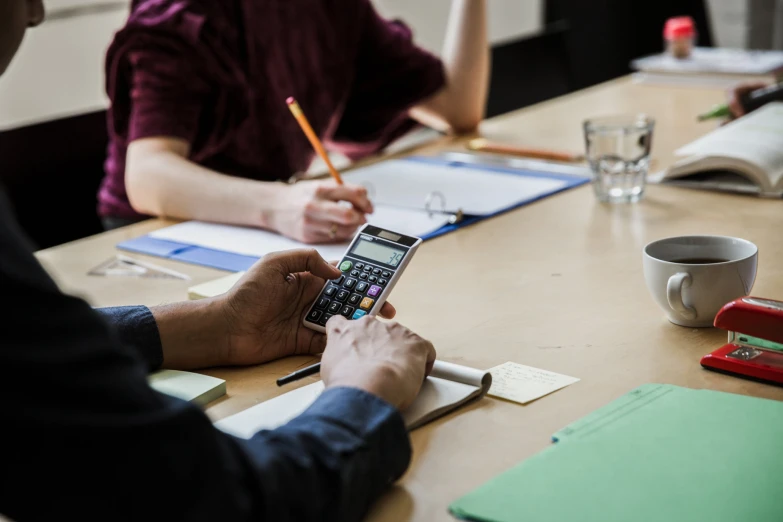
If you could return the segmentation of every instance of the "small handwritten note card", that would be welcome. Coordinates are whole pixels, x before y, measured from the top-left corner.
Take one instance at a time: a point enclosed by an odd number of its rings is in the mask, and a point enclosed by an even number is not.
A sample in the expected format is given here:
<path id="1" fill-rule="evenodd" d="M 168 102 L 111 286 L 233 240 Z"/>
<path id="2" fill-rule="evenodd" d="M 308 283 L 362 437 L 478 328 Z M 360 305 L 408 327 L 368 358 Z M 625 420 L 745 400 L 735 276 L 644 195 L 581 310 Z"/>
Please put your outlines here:
<path id="1" fill-rule="evenodd" d="M 492 376 L 492 384 L 488 394 L 500 398 L 520 403 L 525 404 L 579 381 L 580 379 L 512 362 L 508 362 L 488 370 Z"/>

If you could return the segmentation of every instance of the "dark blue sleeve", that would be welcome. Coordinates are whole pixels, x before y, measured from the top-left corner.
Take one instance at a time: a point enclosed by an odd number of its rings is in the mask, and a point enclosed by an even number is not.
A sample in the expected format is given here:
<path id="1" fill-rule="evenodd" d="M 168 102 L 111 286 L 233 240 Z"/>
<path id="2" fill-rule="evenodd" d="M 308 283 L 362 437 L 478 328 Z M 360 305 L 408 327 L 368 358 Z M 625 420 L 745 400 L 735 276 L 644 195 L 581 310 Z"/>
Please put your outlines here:
<path id="1" fill-rule="evenodd" d="M 403 473 L 410 459 L 409 439 L 400 415 L 392 407 L 373 396 L 355 389 L 330 389 L 301 416 L 277 430 L 260 433 L 250 440 L 241 440 L 218 431 L 202 411 L 193 405 L 155 392 L 146 383 L 147 370 L 135 350 L 123 345 L 117 332 L 84 301 L 62 294 L 24 245 L 0 194 L 0 295 L 9 303 L 0 322 L 0 409 L 2 413 L 4 453 L 0 467 L 0 513 L 14 520 L 52 520 L 72 517 L 86 520 L 293 521 L 358 521 L 385 487 Z"/>
<path id="2" fill-rule="evenodd" d="M 150 371 L 160 368 L 163 363 L 163 352 L 158 327 L 152 312 L 145 306 L 126 306 L 122 307 L 113 307 L 96 309 L 112 326 L 119 338 L 120 342 L 127 346 L 134 348 Z"/>

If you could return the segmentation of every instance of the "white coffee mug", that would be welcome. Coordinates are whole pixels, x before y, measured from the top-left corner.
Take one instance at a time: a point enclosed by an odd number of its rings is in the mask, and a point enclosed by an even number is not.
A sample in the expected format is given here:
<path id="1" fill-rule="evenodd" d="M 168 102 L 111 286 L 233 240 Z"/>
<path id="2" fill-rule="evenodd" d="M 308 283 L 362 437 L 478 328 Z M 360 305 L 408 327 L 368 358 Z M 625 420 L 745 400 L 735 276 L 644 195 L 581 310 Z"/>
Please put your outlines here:
<path id="1" fill-rule="evenodd" d="M 758 249 L 755 244 L 743 239 L 723 236 L 684 236 L 663 239 L 650 243 L 644 248 L 643 267 L 646 284 L 654 299 L 664 311 L 669 321 L 678 325 L 690 327 L 705 327 L 713 325 L 714 317 L 723 305 L 737 298 L 750 294 L 756 276 L 758 257 Z"/>

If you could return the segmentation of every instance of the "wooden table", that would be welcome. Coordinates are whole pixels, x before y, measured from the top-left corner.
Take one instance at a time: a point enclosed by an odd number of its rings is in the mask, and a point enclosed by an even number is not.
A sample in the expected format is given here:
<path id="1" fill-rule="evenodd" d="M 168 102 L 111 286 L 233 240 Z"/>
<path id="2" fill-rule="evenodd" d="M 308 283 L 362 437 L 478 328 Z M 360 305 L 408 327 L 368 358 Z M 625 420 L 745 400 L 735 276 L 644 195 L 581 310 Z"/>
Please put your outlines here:
<path id="1" fill-rule="evenodd" d="M 597 203 L 589 186 L 575 189 L 425 243 L 393 293 L 400 321 L 434 342 L 442 359 L 480 368 L 513 361 L 581 378 L 580 382 L 526 406 L 488 398 L 412 433 L 415 457 L 406 477 L 374 506 L 370 520 L 451 520 L 446 510 L 448 503 L 504 470 L 550 445 L 550 434 L 643 383 L 656 382 L 720 390 L 783 400 L 783 389 L 709 372 L 700 368 L 699 358 L 725 341 L 725 333 L 712 329 L 689 329 L 669 324 L 648 294 L 642 275 L 642 247 L 648 242 L 665 236 L 700 233 L 739 236 L 757 243 L 761 253 L 754 295 L 783 298 L 783 241 L 781 237 L 781 201 L 654 186 L 640 204 L 611 206 Z M 586 117 L 616 112 L 642 111 L 657 119 L 652 153 L 660 168 L 672 163 L 674 149 L 710 130 L 715 123 L 695 123 L 695 114 L 723 99 L 723 91 L 640 85 L 621 79 L 490 120 L 481 125 L 483 136 L 536 146 L 582 150 L 581 121 Z M 39 257 L 64 289 L 82 295 L 94 305 L 155 304 L 185 299 L 187 286 L 222 275 L 219 271 L 159 260 L 153 262 L 191 275 L 193 282 L 90 277 L 86 271 L 115 254 L 115 244 L 167 224 L 156 220 L 40 252 Z M 297 358 L 246 369 L 214 369 L 206 373 L 228 379 L 228 397 L 209 406 L 208 413 L 215 420 L 281 393 L 271 381 L 308 360 Z M 455 148 L 454 142 L 436 145 L 436 149 Z"/>

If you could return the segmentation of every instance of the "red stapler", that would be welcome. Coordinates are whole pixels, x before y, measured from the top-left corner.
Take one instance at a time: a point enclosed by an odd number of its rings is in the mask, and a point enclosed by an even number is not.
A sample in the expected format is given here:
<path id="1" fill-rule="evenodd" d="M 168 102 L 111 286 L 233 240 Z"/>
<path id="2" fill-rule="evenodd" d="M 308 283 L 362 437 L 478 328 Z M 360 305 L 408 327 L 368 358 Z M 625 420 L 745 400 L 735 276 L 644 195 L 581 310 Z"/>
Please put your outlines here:
<path id="1" fill-rule="evenodd" d="M 714 321 L 714 326 L 728 331 L 728 343 L 712 353 L 705 355 L 701 360 L 701 365 L 708 369 L 772 383 L 783 384 L 783 301 L 746 296 L 735 300 L 725 305 L 717 314 Z"/>

